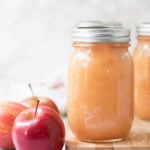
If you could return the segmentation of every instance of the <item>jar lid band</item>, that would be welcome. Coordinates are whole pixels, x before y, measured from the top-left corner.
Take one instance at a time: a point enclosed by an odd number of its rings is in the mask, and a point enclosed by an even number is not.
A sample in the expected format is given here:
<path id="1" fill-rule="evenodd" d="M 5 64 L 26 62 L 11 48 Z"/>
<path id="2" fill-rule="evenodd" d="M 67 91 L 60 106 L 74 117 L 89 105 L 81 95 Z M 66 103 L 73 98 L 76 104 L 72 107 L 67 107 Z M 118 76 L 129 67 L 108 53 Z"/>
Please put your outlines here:
<path id="1" fill-rule="evenodd" d="M 74 30 L 73 28 L 72 38 L 73 36 L 73 41 L 90 42 L 129 42 L 130 40 L 130 30 L 122 26 L 122 24 L 118 23 L 110 22 L 112 23 L 107 23 L 96 21 L 89 21 L 83 22 L 84 21 L 77 23 L 77 24 Z"/>
<path id="2" fill-rule="evenodd" d="M 148 23 L 142 23 L 138 25 L 137 24 L 136 31 L 138 35 L 150 36 L 150 22 L 146 22 Z"/>

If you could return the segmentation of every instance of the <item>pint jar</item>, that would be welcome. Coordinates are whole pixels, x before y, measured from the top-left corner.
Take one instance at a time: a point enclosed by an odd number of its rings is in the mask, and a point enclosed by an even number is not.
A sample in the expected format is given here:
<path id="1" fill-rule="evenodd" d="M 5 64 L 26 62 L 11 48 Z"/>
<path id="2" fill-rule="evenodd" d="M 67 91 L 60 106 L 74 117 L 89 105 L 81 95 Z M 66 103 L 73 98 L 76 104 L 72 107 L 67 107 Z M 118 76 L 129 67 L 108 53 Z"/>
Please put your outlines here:
<path id="1" fill-rule="evenodd" d="M 92 23 L 82 26 L 77 26 L 73 31 L 73 46 L 74 50 L 71 55 L 68 68 L 68 96 L 67 113 L 69 125 L 75 136 L 80 140 L 91 142 L 104 142 L 117 141 L 125 138 L 128 134 L 131 128 L 133 119 L 133 65 L 131 57 L 128 51 L 130 37 L 130 32 L 126 27 L 110 25 L 99 23 L 100 24 Z"/>

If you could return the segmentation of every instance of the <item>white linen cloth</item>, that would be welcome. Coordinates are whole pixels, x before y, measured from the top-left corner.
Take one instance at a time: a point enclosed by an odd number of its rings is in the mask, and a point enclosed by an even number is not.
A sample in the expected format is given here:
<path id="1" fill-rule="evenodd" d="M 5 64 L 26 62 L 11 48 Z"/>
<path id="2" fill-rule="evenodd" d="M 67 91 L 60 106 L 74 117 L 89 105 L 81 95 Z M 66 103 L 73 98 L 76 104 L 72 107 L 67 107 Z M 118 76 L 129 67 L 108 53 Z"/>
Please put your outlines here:
<path id="1" fill-rule="evenodd" d="M 61 69 L 52 76 L 50 77 L 52 78 L 45 79 L 38 84 L 34 85 L 33 83 L 32 86 L 35 96 L 40 96 L 52 98 L 58 107 L 62 115 L 65 115 L 66 113 L 66 105 L 67 101 L 66 94 L 67 90 L 66 89 L 66 73 L 65 69 Z M 18 83 L 14 81 L 4 79 L 0 78 L 0 101 L 13 101 L 22 102 L 20 101 L 28 97 L 32 96 L 31 92 L 28 86 L 28 83 Z"/>

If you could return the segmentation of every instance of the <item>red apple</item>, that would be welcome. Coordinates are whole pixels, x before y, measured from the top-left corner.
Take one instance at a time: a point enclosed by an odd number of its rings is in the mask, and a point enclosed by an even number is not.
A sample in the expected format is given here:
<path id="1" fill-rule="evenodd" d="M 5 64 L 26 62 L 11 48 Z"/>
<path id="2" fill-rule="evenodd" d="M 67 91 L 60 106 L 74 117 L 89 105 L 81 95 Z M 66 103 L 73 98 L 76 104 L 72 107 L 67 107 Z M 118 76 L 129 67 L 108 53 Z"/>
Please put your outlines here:
<path id="1" fill-rule="evenodd" d="M 12 127 L 15 119 L 18 114 L 22 111 L 26 109 L 26 107 L 18 103 L 14 102 L 6 101 L 8 102 L 1 102 L 0 105 L 0 148 L 5 148 L 14 149 L 14 145 L 12 141 Z"/>
<path id="2" fill-rule="evenodd" d="M 36 116 L 34 115 L 35 113 L 35 108 L 29 108 L 19 114 L 15 120 L 13 127 L 12 134 L 13 141 L 15 146 L 17 150 L 61 150 L 64 143 L 65 131 L 64 125 L 62 120 L 59 114 L 51 108 L 46 106 L 39 106 L 38 110 L 37 108 Z"/>
<path id="3" fill-rule="evenodd" d="M 43 106 L 47 106 L 54 109 L 54 110 L 60 114 L 59 110 L 57 106 L 53 100 L 47 97 L 33 96 L 31 97 L 29 97 L 25 99 L 20 103 L 24 105 L 27 107 L 31 108 L 32 107 L 36 107 L 37 103 L 37 100 L 40 100 L 40 104 L 38 105 Z"/>

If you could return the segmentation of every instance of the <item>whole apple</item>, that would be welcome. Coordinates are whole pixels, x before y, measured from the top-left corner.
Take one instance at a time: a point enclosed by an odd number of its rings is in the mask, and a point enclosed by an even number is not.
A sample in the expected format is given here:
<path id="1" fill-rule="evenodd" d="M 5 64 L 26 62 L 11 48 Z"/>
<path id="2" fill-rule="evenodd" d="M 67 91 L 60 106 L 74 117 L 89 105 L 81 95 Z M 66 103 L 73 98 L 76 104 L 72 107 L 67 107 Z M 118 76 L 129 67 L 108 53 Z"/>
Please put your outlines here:
<path id="1" fill-rule="evenodd" d="M 57 106 L 53 100 L 51 98 L 38 96 L 31 96 L 33 97 L 29 97 L 21 101 L 21 105 L 22 104 L 27 107 L 29 108 L 34 107 L 36 107 L 37 103 L 37 100 L 40 100 L 40 104 L 38 105 L 43 106 L 47 106 L 54 109 L 54 110 L 60 114 L 59 110 Z"/>
<path id="2" fill-rule="evenodd" d="M 35 108 L 29 108 L 19 114 L 15 120 L 13 127 L 12 134 L 13 141 L 16 148 L 16 150 L 61 150 L 64 144 L 65 130 L 63 122 L 60 116 L 56 111 L 49 107 L 45 106 L 39 106 L 36 113 L 36 117 L 35 114 Z"/>
<path id="3" fill-rule="evenodd" d="M 26 107 L 20 104 L 15 102 L 8 101 L 6 102 L 0 102 L 0 148 L 14 149 L 14 145 L 12 139 L 12 127 L 15 119 L 20 112 L 26 109 Z"/>

